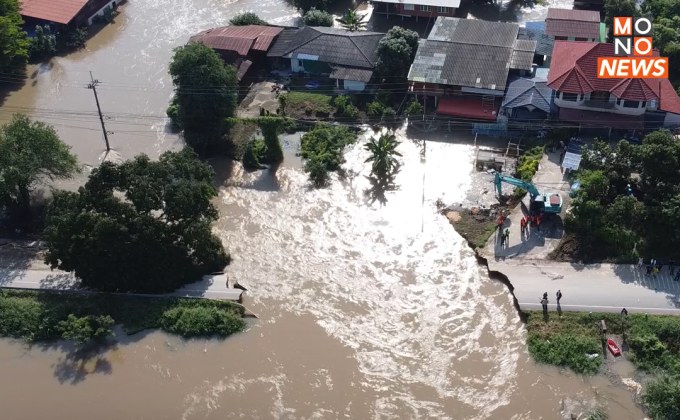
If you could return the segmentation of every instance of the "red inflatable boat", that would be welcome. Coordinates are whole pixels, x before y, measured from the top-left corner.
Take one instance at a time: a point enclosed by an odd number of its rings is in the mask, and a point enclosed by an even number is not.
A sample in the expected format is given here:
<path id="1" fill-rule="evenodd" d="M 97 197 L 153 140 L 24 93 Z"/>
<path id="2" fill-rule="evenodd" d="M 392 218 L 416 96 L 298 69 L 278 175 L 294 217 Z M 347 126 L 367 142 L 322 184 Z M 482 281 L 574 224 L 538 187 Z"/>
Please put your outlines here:
<path id="1" fill-rule="evenodd" d="M 607 340 L 607 346 L 610 352 L 615 356 L 619 356 L 621 355 L 621 351 L 618 345 L 617 345 L 611 338 Z"/>

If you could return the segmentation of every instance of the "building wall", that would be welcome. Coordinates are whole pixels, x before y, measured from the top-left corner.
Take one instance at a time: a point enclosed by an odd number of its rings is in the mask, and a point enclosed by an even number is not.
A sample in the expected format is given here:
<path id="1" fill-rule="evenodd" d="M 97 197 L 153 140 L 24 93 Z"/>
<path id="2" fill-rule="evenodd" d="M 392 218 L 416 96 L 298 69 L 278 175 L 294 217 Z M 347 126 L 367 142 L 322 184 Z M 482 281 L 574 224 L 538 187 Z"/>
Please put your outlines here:
<path id="1" fill-rule="evenodd" d="M 96 16 L 103 16 L 105 12 L 108 8 L 114 9 L 124 0 L 110 0 L 105 4 L 98 10 L 91 15 L 90 16 L 87 22 L 88 26 L 93 24 L 93 20 L 94 21 Z M 96 2 L 92 2 L 95 6 L 100 3 Z"/>
<path id="2" fill-rule="evenodd" d="M 664 121 L 664 127 L 671 128 L 680 127 L 680 115 L 668 112 L 667 111 Z"/>
<path id="3" fill-rule="evenodd" d="M 291 59 L 291 71 L 294 73 L 304 72 L 304 61 L 302 60 L 295 59 Z"/>
<path id="4" fill-rule="evenodd" d="M 609 102 L 611 104 L 609 108 L 598 106 L 588 106 L 587 101 L 590 101 L 590 94 L 580 95 L 577 101 L 572 101 L 562 100 L 562 92 L 555 92 L 554 104 L 562 108 L 567 108 L 592 111 L 613 113 L 615 114 L 637 116 L 644 114 L 647 109 L 656 109 L 652 106 L 651 101 L 647 101 L 645 107 L 640 106 L 641 102 L 637 108 L 632 108 L 624 107 L 616 103 L 617 99 L 614 95 L 610 95 Z"/>
<path id="5" fill-rule="evenodd" d="M 343 82 L 343 86 L 345 90 L 356 91 L 363 91 L 365 88 L 365 82 L 354 81 L 348 80 L 344 80 Z"/>
<path id="6" fill-rule="evenodd" d="M 434 6 L 429 6 L 429 10 L 421 10 L 421 5 L 394 3 L 380 2 L 376 2 L 376 7 L 373 12 L 400 15 L 415 17 L 428 17 L 447 16 L 454 17 L 457 8 L 448 7 L 446 12 L 440 11 L 438 7 Z"/>

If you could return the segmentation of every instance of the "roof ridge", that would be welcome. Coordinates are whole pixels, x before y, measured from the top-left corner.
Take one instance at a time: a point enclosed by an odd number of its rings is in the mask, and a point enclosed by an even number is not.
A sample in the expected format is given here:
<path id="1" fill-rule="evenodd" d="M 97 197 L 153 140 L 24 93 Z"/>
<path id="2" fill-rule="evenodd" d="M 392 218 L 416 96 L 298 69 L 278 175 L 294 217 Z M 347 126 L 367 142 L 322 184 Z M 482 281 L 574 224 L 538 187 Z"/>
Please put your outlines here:
<path id="1" fill-rule="evenodd" d="M 302 31 L 308 28 L 316 33 L 316 36 L 314 36 L 308 40 L 300 44 L 298 44 L 293 47 L 289 50 L 286 51 L 284 55 L 290 54 L 292 51 L 296 49 L 306 45 L 319 37 L 324 34 L 323 32 L 319 31 L 318 32 L 315 28 L 308 26 L 306 26 L 298 30 Z"/>
<path id="2" fill-rule="evenodd" d="M 349 36 L 348 38 L 352 43 L 359 51 L 366 61 L 372 68 L 375 65 L 371 61 L 362 50 L 354 41 L 353 37 Z"/>

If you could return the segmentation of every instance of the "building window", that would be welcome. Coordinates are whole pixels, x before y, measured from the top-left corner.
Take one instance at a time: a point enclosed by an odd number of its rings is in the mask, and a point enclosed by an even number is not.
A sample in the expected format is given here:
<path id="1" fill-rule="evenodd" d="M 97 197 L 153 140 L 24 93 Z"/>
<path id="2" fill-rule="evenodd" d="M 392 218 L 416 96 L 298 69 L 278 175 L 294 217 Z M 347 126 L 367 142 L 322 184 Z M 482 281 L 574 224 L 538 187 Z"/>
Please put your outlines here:
<path id="1" fill-rule="evenodd" d="M 640 101 L 634 101 L 624 100 L 622 106 L 625 108 L 639 108 Z"/>
<path id="2" fill-rule="evenodd" d="M 647 103 L 646 101 L 643 101 L 641 107 L 641 108 L 645 108 Z"/>
<path id="3" fill-rule="evenodd" d="M 430 12 L 430 6 L 424 5 L 420 5 L 420 11 L 425 12 Z"/>
<path id="4" fill-rule="evenodd" d="M 575 102 L 579 100 L 579 95 L 577 94 L 562 92 L 561 95 L 561 99 L 565 101 L 568 101 Z"/>
<path id="5" fill-rule="evenodd" d="M 413 11 L 415 9 L 413 4 L 403 4 L 403 9 L 406 11 Z"/>
<path id="6" fill-rule="evenodd" d="M 449 7 L 440 7 L 442 6 L 438 7 L 438 13 L 444 14 L 448 14 L 450 11 Z"/>

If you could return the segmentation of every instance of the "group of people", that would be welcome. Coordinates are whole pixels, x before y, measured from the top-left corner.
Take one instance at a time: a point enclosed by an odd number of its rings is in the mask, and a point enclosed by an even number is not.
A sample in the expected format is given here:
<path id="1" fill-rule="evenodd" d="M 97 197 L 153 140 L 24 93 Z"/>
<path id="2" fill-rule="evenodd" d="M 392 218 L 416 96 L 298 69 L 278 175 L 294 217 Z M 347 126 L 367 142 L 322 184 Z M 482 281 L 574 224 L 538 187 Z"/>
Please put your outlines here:
<path id="1" fill-rule="evenodd" d="M 544 292 L 544 293 L 540 302 L 542 306 L 544 311 L 547 311 L 547 306 L 549 302 L 548 297 L 548 292 Z M 560 301 L 562 297 L 562 293 L 559 289 L 556 293 L 556 299 L 558 307 L 560 305 Z"/>
<path id="2" fill-rule="evenodd" d="M 646 276 L 654 275 L 655 276 L 661 273 L 663 268 L 663 264 L 655 259 L 651 259 L 649 264 L 646 267 Z M 674 281 L 680 281 L 680 270 L 675 271 L 675 264 L 671 261 L 668 265 L 669 270 L 669 274 L 672 276 Z M 638 262 L 638 267 L 641 268 L 643 264 L 643 260 L 641 257 Z"/>
<path id="3" fill-rule="evenodd" d="M 523 216 L 520 222 L 521 236 L 522 240 L 530 235 L 530 227 L 533 227 L 540 232 L 540 225 L 544 216 L 543 214 L 531 214 Z M 508 246 L 509 244 L 509 237 L 510 233 L 508 228 L 504 228 L 505 220 L 508 218 L 503 210 L 498 219 L 497 228 L 500 240 L 501 247 Z"/>

